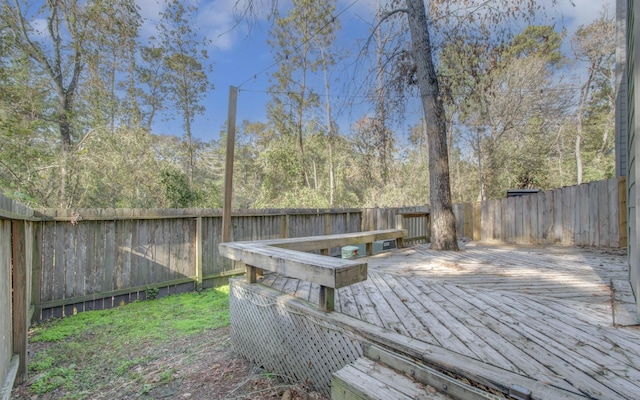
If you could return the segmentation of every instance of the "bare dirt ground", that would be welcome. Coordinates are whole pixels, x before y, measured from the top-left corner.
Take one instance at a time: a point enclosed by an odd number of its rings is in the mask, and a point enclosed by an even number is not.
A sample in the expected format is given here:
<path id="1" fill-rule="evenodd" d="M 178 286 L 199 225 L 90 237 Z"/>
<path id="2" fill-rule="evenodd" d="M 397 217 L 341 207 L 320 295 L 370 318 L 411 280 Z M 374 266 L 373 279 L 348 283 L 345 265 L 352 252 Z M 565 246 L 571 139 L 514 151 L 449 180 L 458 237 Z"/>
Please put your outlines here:
<path id="1" fill-rule="evenodd" d="M 86 365 L 79 365 L 75 368 L 95 368 L 95 389 L 80 393 L 61 388 L 42 395 L 32 394 L 30 387 L 33 381 L 33 376 L 24 384 L 13 389 L 12 400 L 51 399 L 239 399 L 327 400 L 327 398 L 300 385 L 292 385 L 284 383 L 272 375 L 240 358 L 232 352 L 228 327 L 209 331 L 201 335 L 178 338 L 172 342 L 145 348 L 143 352 L 153 352 L 153 361 L 146 364 L 133 366 L 132 370 L 118 376 L 110 376 L 89 361 Z M 51 343 L 35 343 L 29 348 L 32 354 L 42 350 Z M 145 356 L 134 351 L 130 358 Z"/>

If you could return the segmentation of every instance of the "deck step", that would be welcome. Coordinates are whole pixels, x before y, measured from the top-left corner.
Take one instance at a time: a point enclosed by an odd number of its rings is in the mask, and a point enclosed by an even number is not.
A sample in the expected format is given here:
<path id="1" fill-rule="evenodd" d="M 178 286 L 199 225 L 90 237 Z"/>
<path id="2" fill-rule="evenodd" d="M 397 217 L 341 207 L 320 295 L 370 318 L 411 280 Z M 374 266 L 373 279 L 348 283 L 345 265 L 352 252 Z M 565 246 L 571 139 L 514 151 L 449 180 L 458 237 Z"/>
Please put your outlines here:
<path id="1" fill-rule="evenodd" d="M 331 400 L 392 400 L 409 399 L 432 400 L 452 400 L 449 396 L 439 393 L 433 387 L 419 383 L 408 377 L 380 363 L 364 357 L 362 357 L 333 374 L 331 390 Z"/>

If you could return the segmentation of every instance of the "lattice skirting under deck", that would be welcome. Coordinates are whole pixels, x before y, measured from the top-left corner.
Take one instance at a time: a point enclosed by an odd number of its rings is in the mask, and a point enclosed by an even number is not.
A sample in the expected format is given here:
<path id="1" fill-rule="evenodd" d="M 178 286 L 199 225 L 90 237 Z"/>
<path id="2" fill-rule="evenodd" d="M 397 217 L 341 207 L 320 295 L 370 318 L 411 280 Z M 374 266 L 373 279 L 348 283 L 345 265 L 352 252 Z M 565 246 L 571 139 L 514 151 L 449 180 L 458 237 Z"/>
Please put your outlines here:
<path id="1" fill-rule="evenodd" d="M 305 384 L 312 389 L 329 396 L 330 392 L 330 383 L 332 374 L 362 356 L 361 338 L 323 318 L 323 313 L 317 310 L 314 305 L 308 304 L 269 288 L 256 284 L 251 285 L 239 279 L 232 279 L 230 283 L 230 303 L 231 337 L 234 350 L 245 358 L 290 383 L 296 382 Z"/>

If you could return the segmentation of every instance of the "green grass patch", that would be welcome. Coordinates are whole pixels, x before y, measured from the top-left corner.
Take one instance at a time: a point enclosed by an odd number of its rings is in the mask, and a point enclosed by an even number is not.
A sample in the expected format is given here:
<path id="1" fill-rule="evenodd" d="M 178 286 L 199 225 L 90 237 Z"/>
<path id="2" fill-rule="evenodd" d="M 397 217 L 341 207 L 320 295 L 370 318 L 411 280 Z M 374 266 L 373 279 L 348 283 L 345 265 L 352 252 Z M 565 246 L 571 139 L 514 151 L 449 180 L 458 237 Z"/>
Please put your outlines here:
<path id="1" fill-rule="evenodd" d="M 29 368 L 33 379 L 30 391 L 34 394 L 43 394 L 61 388 L 65 390 L 67 398 L 86 398 L 85 394 L 95 389 L 102 383 L 96 382 L 97 370 L 104 379 L 103 385 L 108 386 L 110 380 L 125 376 L 133 380 L 137 379 L 136 367 L 146 365 L 159 356 L 147 350 L 152 346 L 172 341 L 187 335 L 197 335 L 207 330 L 229 326 L 229 286 L 214 289 L 169 296 L 158 299 L 135 302 L 114 309 L 82 312 L 76 315 L 36 325 L 30 330 L 30 341 L 42 347 L 30 360 Z M 172 378 L 173 371 L 167 371 L 163 380 Z"/>
<path id="2" fill-rule="evenodd" d="M 170 296 L 149 301 L 139 301 L 112 309 L 96 311 L 83 312 L 76 315 L 38 325 L 32 328 L 30 341 L 35 342 L 54 342 L 73 337 L 79 337 L 86 333 L 95 334 L 99 332 L 116 332 L 126 342 L 142 339 L 164 339 L 170 334 L 186 334 L 209 328 L 213 329 L 229 325 L 228 295 L 229 287 L 225 286 L 219 288 L 202 291 Z"/>
<path id="3" fill-rule="evenodd" d="M 64 386 L 71 388 L 75 374 L 75 370 L 70 367 L 55 367 L 47 370 L 35 378 L 30 390 L 36 394 L 43 394 Z"/>

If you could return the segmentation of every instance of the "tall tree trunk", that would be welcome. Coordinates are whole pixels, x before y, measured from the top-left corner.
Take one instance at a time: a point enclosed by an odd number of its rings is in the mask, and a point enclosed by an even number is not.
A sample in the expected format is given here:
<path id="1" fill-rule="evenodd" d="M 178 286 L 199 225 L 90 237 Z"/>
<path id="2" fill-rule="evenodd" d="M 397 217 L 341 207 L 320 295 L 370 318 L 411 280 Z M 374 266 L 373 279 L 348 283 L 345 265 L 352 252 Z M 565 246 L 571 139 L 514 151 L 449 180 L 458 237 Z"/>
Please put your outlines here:
<path id="1" fill-rule="evenodd" d="M 437 250 L 458 250 L 455 223 L 451 199 L 445 116 L 442 99 L 439 94 L 439 88 L 433 60 L 425 6 L 423 0 L 406 0 L 408 11 L 408 19 L 412 42 L 412 54 L 417 70 L 417 79 L 426 120 L 429 155 L 431 219 L 431 248 Z"/>
<path id="2" fill-rule="evenodd" d="M 582 184 L 583 174 L 583 167 L 581 151 L 581 146 L 583 139 L 583 126 L 584 114 L 589 95 L 591 83 L 593 81 L 596 65 L 595 61 L 589 68 L 589 74 L 586 82 L 581 89 L 579 105 L 577 113 L 578 122 L 577 127 L 577 133 L 575 143 L 575 154 L 577 177 L 577 185 Z"/>
<path id="3" fill-rule="evenodd" d="M 189 186 L 189 190 L 193 193 L 194 183 L 194 178 L 195 160 L 193 140 L 192 136 L 191 127 L 191 116 L 192 114 L 187 106 L 184 111 L 185 130 L 185 134 L 187 141 L 187 173 Z M 191 207 L 194 204 L 190 204 Z"/>
<path id="4" fill-rule="evenodd" d="M 68 166 L 69 154 L 72 149 L 72 128 L 69 116 L 72 110 L 71 97 L 59 95 L 58 100 L 58 108 L 57 123 L 59 128 L 62 145 L 61 150 L 60 179 L 60 187 L 58 193 L 58 203 L 59 207 L 66 208 L 69 202 L 68 195 L 68 176 L 69 170 Z M 58 89 L 59 93 L 64 91 Z"/>
<path id="5" fill-rule="evenodd" d="M 302 70 L 302 78 L 300 94 L 300 99 L 297 105 L 297 116 L 296 127 L 298 139 L 302 177 L 302 184 L 310 188 L 310 183 L 308 174 L 306 169 L 303 136 L 304 110 L 304 99 L 307 94 L 306 89 L 307 55 L 308 51 L 306 42 L 303 49 L 304 56 L 302 62 L 303 63 Z"/>
<path id="6" fill-rule="evenodd" d="M 476 129 L 476 149 L 478 156 L 478 189 L 479 187 L 478 201 L 482 201 L 486 200 L 485 183 L 483 177 L 483 166 L 482 159 L 483 153 L 480 133 L 480 129 Z"/>
<path id="7" fill-rule="evenodd" d="M 376 123 L 374 127 L 376 137 L 376 141 L 379 145 L 379 163 L 381 176 L 383 185 L 387 186 L 389 175 L 388 160 L 389 154 L 389 139 L 386 127 L 386 108 L 384 92 L 384 80 L 383 76 L 384 72 L 383 57 L 384 45 L 382 35 L 382 27 L 379 26 L 375 31 L 377 63 L 376 69 L 377 77 L 376 100 Z M 378 0 L 377 8 L 376 24 L 380 24 L 382 16 L 379 2 Z"/>
<path id="8" fill-rule="evenodd" d="M 580 185 L 582 183 L 583 175 L 583 165 L 581 153 L 581 144 L 583 139 L 582 132 L 582 127 L 581 122 L 578 126 L 578 132 L 576 136 L 574 153 L 575 151 L 576 169 L 577 185 Z"/>
<path id="9" fill-rule="evenodd" d="M 324 80 L 325 96 L 325 109 L 327 124 L 327 129 L 328 135 L 327 139 L 328 145 L 329 171 L 329 199 L 330 207 L 333 207 L 335 202 L 335 190 L 334 171 L 333 148 L 335 131 L 332 119 L 332 111 L 330 97 L 330 91 L 328 73 L 328 64 L 325 55 L 323 46 L 318 46 L 322 57 L 322 64 Z"/>

